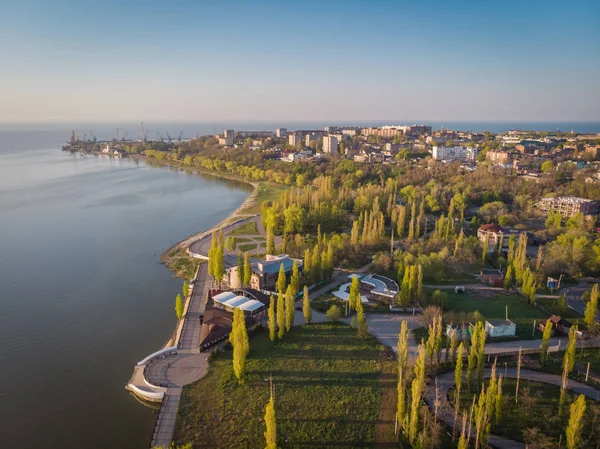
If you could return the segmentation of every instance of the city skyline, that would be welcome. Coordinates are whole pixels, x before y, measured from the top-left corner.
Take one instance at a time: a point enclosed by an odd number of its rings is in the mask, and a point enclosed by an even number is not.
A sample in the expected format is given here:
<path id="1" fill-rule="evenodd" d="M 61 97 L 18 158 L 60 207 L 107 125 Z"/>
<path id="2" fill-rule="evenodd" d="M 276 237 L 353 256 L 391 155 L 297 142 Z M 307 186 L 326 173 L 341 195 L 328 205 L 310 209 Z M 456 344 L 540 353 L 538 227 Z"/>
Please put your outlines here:
<path id="1" fill-rule="evenodd" d="M 593 1 L 559 2 L 504 2 L 499 6 L 468 1 L 453 5 L 442 2 L 310 2 L 280 4 L 273 2 L 227 2 L 211 4 L 187 1 L 172 4 L 149 2 L 67 4 L 63 1 L 52 2 L 34 1 L 4 5 L 0 25 L 0 38 L 9 44 L 0 47 L 0 57 L 9 62 L 0 71 L 0 122 L 121 121 L 329 121 L 333 122 L 393 120 L 410 116 L 412 121 L 600 121 L 600 86 L 596 80 L 600 65 L 600 32 L 594 24 L 600 15 L 600 6 Z"/>

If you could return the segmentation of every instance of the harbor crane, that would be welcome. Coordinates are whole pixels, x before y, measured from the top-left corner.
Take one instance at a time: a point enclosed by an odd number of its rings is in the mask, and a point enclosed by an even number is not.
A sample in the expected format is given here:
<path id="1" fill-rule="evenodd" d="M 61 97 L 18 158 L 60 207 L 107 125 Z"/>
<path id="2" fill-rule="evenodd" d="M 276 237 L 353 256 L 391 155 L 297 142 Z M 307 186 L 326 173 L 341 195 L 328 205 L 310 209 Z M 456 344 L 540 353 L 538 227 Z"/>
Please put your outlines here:
<path id="1" fill-rule="evenodd" d="M 177 141 L 178 140 L 180 143 L 182 140 L 183 134 L 183 130 L 180 131 Z"/>
<path id="2" fill-rule="evenodd" d="M 166 131 L 166 133 L 169 145 L 172 141 L 172 138 L 168 131 Z"/>
<path id="3" fill-rule="evenodd" d="M 123 142 L 125 142 L 127 138 L 128 134 L 128 131 L 126 131 L 122 139 Z"/>

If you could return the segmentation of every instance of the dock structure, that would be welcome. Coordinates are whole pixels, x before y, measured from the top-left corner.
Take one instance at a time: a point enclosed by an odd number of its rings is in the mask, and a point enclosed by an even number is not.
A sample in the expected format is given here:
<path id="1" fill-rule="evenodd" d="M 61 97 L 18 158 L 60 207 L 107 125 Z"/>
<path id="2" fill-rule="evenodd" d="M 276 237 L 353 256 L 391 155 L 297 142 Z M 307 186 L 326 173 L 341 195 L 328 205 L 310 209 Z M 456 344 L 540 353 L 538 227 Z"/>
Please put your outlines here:
<path id="1" fill-rule="evenodd" d="M 208 353 L 201 353 L 199 347 L 201 326 L 209 290 L 216 286 L 214 281 L 208 274 L 208 264 L 204 263 L 200 265 L 193 283 L 192 292 L 185 306 L 184 315 L 178 324 L 174 345 L 166 347 L 154 353 L 137 363 L 132 376 L 125 388 L 143 400 L 151 402 L 160 402 L 160 406 L 152 437 L 151 447 L 170 447 L 173 435 L 182 390 L 182 386 L 195 382 L 204 376 L 207 370 L 207 363 Z"/>

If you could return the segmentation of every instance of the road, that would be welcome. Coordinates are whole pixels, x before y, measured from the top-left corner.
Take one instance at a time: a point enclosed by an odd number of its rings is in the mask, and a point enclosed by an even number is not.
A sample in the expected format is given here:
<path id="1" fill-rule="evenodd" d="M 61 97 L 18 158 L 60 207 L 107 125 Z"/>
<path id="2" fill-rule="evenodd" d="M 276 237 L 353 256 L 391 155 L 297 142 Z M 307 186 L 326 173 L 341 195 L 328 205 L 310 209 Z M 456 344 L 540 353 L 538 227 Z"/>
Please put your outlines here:
<path id="1" fill-rule="evenodd" d="M 174 431 L 176 418 L 183 386 L 198 380 L 206 374 L 208 367 L 208 353 L 199 353 L 199 341 L 201 326 L 201 317 L 204 313 L 208 291 L 216 286 L 213 279 L 208 275 L 208 264 L 203 262 L 200 266 L 184 318 L 184 322 L 179 341 L 177 354 L 171 355 L 155 361 L 147 367 L 146 378 L 151 384 L 168 386 L 160 409 L 153 437 L 152 446 L 170 447 Z"/>
<path id="2" fill-rule="evenodd" d="M 585 313 L 586 303 L 582 299 L 583 294 L 587 291 L 591 290 L 593 284 L 598 282 L 598 279 L 589 278 L 582 278 L 577 285 L 560 289 L 557 295 L 564 295 L 567 301 L 567 305 L 572 309 L 583 316 Z M 597 320 L 600 321 L 600 310 L 597 316 Z"/>

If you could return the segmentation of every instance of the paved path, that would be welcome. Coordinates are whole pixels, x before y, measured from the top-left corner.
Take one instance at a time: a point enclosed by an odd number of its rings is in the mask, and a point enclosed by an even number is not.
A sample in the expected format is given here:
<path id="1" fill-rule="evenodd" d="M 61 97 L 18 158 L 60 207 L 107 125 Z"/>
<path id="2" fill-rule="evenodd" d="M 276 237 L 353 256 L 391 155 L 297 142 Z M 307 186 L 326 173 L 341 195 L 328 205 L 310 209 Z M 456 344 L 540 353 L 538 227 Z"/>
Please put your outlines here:
<path id="1" fill-rule="evenodd" d="M 435 384 L 437 384 L 439 389 L 439 396 L 438 417 L 450 428 L 454 428 L 454 409 L 452 405 L 448 400 L 448 393 L 455 383 L 453 370 L 442 374 L 435 377 Z M 553 385 L 561 387 L 561 376 L 543 372 L 521 369 L 520 378 L 524 379 Z M 567 386 L 568 389 L 578 394 L 582 394 L 591 399 L 597 401 L 600 396 L 600 391 L 588 385 L 577 382 L 569 379 Z M 492 434 L 489 439 L 488 444 L 493 447 L 504 449 L 524 449 L 526 444 Z M 435 402 L 435 388 L 430 386 L 427 391 L 425 398 L 427 403 L 432 407 Z M 517 378 L 517 368 L 510 368 L 506 370 L 498 369 L 498 374 L 506 375 L 507 378 Z M 489 378 L 492 369 L 486 369 L 484 373 L 485 378 Z M 472 439 L 476 431 L 472 429 L 471 433 Z M 459 425 L 462 420 L 459 416 Z"/>
<path id="2" fill-rule="evenodd" d="M 202 263 L 197 275 L 184 319 L 184 326 L 179 341 L 179 347 L 177 353 L 155 361 L 149 366 L 146 372 L 146 379 L 156 385 L 166 385 L 167 389 L 158 416 L 151 447 L 157 446 L 166 448 L 170 447 L 173 436 L 182 387 L 198 380 L 206 374 L 208 367 L 207 357 L 209 353 L 199 353 L 199 341 L 201 325 L 201 316 L 203 316 L 209 289 L 214 288 L 215 284 L 208 274 L 208 263 Z"/>

